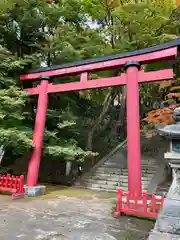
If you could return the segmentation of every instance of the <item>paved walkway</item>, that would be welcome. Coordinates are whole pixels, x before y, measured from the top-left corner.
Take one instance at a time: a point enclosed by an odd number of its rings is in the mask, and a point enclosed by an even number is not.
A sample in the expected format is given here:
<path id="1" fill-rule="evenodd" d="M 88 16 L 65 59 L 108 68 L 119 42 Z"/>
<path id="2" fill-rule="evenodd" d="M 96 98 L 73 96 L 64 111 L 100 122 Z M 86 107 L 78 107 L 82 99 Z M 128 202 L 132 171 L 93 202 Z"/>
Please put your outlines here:
<path id="1" fill-rule="evenodd" d="M 113 218 L 111 211 L 113 204 L 112 199 L 102 199 L 94 196 L 90 197 L 70 197 L 60 196 L 59 198 L 51 199 L 23 200 L 13 201 L 9 199 L 8 201 L 3 200 L 4 196 L 0 196 L 0 240 L 13 240 L 17 239 L 24 240 L 34 240 L 38 239 L 49 240 L 121 240 L 136 240 L 146 239 L 149 231 L 153 223 L 133 218 L 123 217 L 117 219 Z"/>

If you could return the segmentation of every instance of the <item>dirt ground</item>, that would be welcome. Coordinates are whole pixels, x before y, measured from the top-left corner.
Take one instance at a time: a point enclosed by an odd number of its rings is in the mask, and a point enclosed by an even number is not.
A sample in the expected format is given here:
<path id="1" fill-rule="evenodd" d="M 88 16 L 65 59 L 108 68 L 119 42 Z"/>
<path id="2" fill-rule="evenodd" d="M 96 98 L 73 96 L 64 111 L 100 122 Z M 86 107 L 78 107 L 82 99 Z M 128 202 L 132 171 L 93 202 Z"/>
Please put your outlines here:
<path id="1" fill-rule="evenodd" d="M 57 189 L 56 187 L 48 188 L 48 194 L 38 198 L 24 198 L 26 199 L 12 201 L 10 196 L 0 195 L 0 240 L 13 240 L 17 239 L 24 240 L 68 240 L 137 240 L 146 239 L 150 230 L 152 229 L 153 223 L 149 221 L 124 216 L 117 219 L 112 216 L 112 208 L 116 202 L 113 194 L 90 192 L 86 190 L 81 190 L 69 188 Z"/>

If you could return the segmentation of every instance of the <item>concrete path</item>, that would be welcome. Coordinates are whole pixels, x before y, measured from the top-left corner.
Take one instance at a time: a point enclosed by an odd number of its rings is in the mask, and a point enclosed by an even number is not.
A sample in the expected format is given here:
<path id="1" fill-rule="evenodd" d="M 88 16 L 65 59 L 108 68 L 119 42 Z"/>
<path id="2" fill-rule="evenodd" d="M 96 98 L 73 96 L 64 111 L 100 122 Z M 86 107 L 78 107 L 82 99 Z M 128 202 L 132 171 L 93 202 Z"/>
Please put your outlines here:
<path id="1" fill-rule="evenodd" d="M 121 217 L 118 219 L 113 218 L 111 211 L 114 204 L 112 199 L 104 199 L 93 196 L 73 197 L 60 196 L 53 199 L 42 198 L 35 200 L 29 199 L 13 201 L 5 197 L 0 195 L 0 240 L 13 240 L 17 239 L 22 240 L 68 240 L 137 240 L 146 239 L 149 231 L 152 227 L 152 223 L 147 221 L 137 219 L 128 217 Z"/>

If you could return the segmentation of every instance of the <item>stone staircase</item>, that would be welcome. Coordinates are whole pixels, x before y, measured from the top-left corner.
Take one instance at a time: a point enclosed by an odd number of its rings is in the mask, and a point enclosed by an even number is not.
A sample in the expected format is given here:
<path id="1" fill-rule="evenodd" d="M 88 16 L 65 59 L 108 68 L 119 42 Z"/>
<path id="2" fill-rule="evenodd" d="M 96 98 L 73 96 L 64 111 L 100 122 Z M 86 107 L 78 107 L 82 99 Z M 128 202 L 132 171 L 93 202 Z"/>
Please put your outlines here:
<path id="1" fill-rule="evenodd" d="M 76 183 L 75 186 L 89 189 L 93 190 L 102 191 L 115 192 L 117 187 L 122 187 L 125 192 L 128 188 L 128 180 L 127 159 L 126 152 L 124 148 L 124 144 L 121 144 L 107 156 L 104 158 L 96 165 L 91 169 L 89 173 L 85 173 Z M 159 167 L 161 163 L 153 158 L 148 158 L 148 159 L 144 156 L 142 156 L 142 186 L 144 191 L 147 191 L 149 186 Z"/>

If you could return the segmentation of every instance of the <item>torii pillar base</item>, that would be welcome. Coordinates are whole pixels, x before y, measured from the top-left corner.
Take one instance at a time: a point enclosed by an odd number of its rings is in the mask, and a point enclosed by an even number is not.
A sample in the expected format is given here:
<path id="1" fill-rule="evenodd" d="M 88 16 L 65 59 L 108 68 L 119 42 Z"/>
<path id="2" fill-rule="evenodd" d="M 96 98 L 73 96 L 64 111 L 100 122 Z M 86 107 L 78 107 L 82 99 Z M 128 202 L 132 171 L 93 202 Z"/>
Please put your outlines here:
<path id="1" fill-rule="evenodd" d="M 30 186 L 25 186 L 27 185 L 24 186 L 25 190 L 26 196 L 30 197 L 34 197 L 46 194 L 46 187 L 44 185 Z"/>

